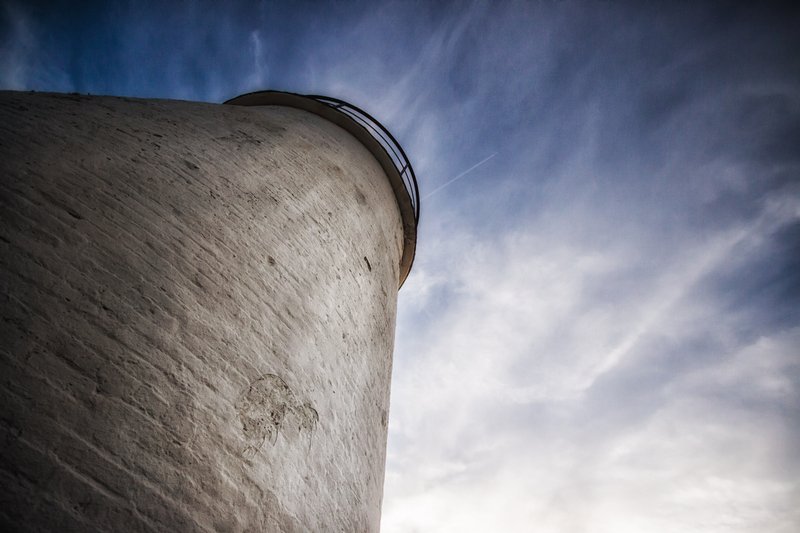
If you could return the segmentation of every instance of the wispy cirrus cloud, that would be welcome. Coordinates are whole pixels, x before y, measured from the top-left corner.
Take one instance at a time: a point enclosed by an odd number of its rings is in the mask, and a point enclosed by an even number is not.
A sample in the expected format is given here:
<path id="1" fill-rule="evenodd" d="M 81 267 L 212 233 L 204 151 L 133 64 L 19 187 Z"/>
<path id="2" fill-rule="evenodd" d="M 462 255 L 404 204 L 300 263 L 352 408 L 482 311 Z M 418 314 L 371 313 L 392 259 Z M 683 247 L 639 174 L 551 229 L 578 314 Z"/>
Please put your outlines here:
<path id="1" fill-rule="evenodd" d="M 793 530 L 800 519 L 791 504 L 798 496 L 795 418 L 798 414 L 798 315 L 778 301 L 797 301 L 796 289 L 749 301 L 779 279 L 793 287 L 788 269 L 797 260 L 798 158 L 783 147 L 783 136 L 797 137 L 797 79 L 787 73 L 786 57 L 762 63 L 777 44 L 762 33 L 753 34 L 744 17 L 703 29 L 699 21 L 715 14 L 712 6 L 681 17 L 625 8 L 598 13 L 585 5 L 510 14 L 499 9 L 475 21 L 496 51 L 473 48 L 478 99 L 465 107 L 484 110 L 484 125 L 474 143 L 504 141 L 504 160 L 494 162 L 463 185 L 431 198 L 417 266 L 402 293 L 383 524 L 386 531 L 724 531 Z M 783 265 L 775 276 L 758 281 L 758 265 L 765 258 Z M 752 64 L 738 56 L 736 41 L 750 36 Z M 619 35 L 597 34 L 604 25 L 622 29 Z M 504 108 L 516 110 L 514 115 L 491 116 Z M 519 30 L 514 16 L 526 19 L 527 29 Z M 523 79 L 531 86 L 508 91 Z"/>

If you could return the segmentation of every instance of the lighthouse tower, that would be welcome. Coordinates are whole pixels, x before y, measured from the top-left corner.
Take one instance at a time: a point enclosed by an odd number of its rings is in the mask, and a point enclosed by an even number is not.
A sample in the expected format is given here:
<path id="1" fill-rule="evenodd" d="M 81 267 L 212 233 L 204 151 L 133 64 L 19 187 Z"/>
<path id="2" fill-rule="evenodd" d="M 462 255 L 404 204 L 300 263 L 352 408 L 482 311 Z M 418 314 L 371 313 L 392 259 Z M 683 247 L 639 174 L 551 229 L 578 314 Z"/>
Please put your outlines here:
<path id="1" fill-rule="evenodd" d="M 335 99 L 269 91 L 244 95 L 223 104 L 38 93 L 0 92 L 0 523 L 3 531 L 377 531 L 380 519 L 397 291 L 412 266 L 419 206 L 414 174 L 401 148 L 382 126 L 361 110 Z"/>

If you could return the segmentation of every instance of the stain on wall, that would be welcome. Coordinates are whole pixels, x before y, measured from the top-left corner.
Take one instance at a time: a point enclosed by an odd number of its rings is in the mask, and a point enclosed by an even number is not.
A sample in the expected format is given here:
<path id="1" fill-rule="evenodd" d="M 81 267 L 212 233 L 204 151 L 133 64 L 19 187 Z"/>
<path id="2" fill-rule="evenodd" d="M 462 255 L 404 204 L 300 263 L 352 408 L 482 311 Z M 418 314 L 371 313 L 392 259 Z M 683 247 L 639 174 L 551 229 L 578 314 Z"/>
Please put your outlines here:
<path id="1" fill-rule="evenodd" d="M 284 427 L 297 430 L 282 432 L 285 439 L 300 435 L 309 439 L 309 448 L 319 417 L 317 410 L 308 401 L 300 401 L 282 378 L 273 374 L 266 374 L 253 381 L 235 404 L 244 437 L 248 444 L 243 451 L 243 457 L 251 458 L 258 453 L 266 442 L 275 444 L 279 434 Z"/>

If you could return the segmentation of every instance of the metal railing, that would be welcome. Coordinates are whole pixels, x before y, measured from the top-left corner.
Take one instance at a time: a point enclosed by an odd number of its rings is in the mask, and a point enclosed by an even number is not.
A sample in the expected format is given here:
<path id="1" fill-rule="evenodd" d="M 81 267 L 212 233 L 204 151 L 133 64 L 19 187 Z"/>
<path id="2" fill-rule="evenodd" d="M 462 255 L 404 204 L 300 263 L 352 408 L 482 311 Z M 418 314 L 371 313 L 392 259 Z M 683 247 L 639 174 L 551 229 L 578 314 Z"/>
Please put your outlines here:
<path id="1" fill-rule="evenodd" d="M 330 97 L 318 95 L 304 95 L 329 106 L 348 116 L 368 131 L 373 138 L 377 141 L 390 157 L 401 177 L 412 204 L 415 222 L 419 221 L 420 202 L 418 185 L 415 174 L 409 160 L 401 146 L 386 128 L 368 113 L 344 101 Z"/>

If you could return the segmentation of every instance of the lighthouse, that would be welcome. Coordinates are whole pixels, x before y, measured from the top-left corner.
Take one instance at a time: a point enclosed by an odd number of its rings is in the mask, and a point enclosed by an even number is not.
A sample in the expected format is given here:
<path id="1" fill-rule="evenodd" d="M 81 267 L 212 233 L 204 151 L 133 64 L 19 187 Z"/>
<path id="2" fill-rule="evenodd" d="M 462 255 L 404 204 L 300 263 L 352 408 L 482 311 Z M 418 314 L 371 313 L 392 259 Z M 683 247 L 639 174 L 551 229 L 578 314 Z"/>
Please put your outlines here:
<path id="1" fill-rule="evenodd" d="M 357 107 L 333 98 L 267 91 L 240 96 L 223 104 L 41 93 L 0 92 L 0 349 L 0 499 L 0 528 L 9 531 L 378 531 L 380 519 L 397 294 L 413 263 L 420 201 L 413 170 L 400 145 L 378 121 Z"/>

